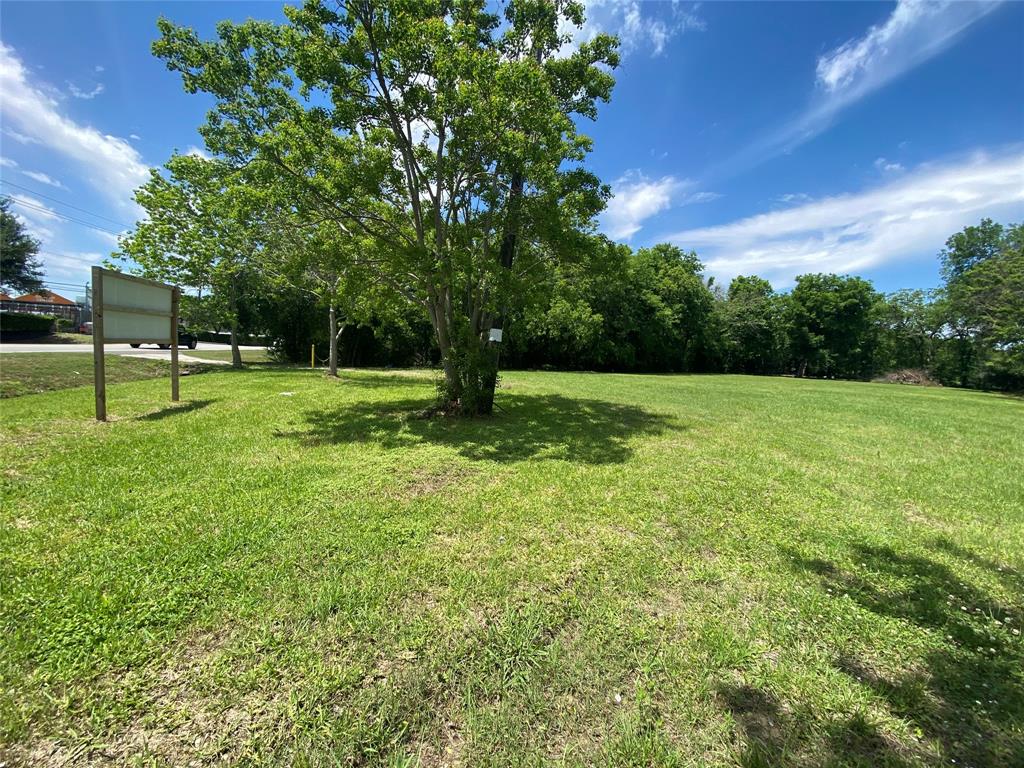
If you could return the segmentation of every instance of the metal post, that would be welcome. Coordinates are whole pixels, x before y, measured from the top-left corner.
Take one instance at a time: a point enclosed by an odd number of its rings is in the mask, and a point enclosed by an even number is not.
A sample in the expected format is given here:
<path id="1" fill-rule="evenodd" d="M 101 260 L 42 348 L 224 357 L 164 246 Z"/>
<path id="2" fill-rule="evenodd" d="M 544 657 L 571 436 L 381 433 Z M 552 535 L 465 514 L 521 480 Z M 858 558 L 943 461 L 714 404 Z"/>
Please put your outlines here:
<path id="1" fill-rule="evenodd" d="M 94 266 L 91 271 L 93 287 L 92 295 L 93 311 L 93 320 L 94 383 L 96 420 L 106 422 L 105 366 L 104 351 L 104 342 L 102 269 Z"/>
<path id="2" fill-rule="evenodd" d="M 170 323 L 171 327 L 171 398 L 172 402 L 179 402 L 179 372 L 178 349 L 178 321 L 180 289 L 177 287 L 172 288 L 172 303 Z"/>

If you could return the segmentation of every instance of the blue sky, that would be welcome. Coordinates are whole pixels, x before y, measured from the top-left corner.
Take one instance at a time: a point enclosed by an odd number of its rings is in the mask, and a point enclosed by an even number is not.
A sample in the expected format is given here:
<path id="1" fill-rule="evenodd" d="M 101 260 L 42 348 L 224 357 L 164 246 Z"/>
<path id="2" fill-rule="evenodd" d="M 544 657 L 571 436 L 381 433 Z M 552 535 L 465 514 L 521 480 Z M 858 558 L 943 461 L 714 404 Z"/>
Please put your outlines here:
<path id="1" fill-rule="evenodd" d="M 761 274 L 783 289 L 803 272 L 830 271 L 865 275 L 881 290 L 937 285 L 937 253 L 948 234 L 987 215 L 1004 222 L 1024 220 L 1024 3 L 645 3 L 606 0 L 588 3 L 588 24 L 573 36 L 577 42 L 601 30 L 621 35 L 624 55 L 612 101 L 586 129 L 596 142 L 590 165 L 616 192 L 600 223 L 604 233 L 637 247 L 667 240 L 696 251 L 720 281 L 737 274 Z M 43 242 L 43 262 L 54 288 L 83 283 L 138 214 L 130 195 L 152 166 L 162 164 L 172 152 L 202 148 L 197 131 L 210 102 L 182 91 L 178 78 L 149 54 L 159 14 L 211 36 L 218 19 L 281 18 L 280 3 L 37 3 L 4 1 L 0 15 L 0 178 L 17 211 Z"/>

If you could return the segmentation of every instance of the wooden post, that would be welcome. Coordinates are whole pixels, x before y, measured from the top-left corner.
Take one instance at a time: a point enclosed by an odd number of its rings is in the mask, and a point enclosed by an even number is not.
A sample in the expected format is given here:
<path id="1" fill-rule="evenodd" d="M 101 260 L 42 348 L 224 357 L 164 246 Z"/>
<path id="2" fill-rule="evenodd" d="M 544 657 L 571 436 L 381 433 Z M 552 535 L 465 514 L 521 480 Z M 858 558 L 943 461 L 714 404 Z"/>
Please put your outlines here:
<path id="1" fill-rule="evenodd" d="M 311 346 L 311 369 L 315 369 L 315 344 Z"/>
<path id="2" fill-rule="evenodd" d="M 179 372 L 178 349 L 178 319 L 180 290 L 177 286 L 172 289 L 172 303 L 170 323 L 171 337 L 171 398 L 172 402 L 179 402 Z"/>
<path id="3" fill-rule="evenodd" d="M 92 326 L 94 361 L 94 385 L 96 420 L 106 422 L 105 366 L 104 351 L 103 297 L 102 272 L 101 268 L 93 266 L 92 271 L 92 291 L 93 313 Z"/>

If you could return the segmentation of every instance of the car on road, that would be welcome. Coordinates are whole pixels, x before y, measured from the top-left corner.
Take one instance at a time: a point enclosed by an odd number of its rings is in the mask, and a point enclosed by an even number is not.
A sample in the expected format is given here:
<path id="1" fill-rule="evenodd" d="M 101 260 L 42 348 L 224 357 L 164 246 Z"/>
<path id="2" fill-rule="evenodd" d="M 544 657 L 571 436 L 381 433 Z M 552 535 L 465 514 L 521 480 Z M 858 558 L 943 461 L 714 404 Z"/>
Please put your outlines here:
<path id="1" fill-rule="evenodd" d="M 178 346 L 187 348 L 193 350 L 197 348 L 198 341 L 197 337 L 189 333 L 184 328 L 178 328 Z M 159 349 L 169 349 L 171 344 L 158 344 Z M 139 348 L 142 344 L 136 343 L 129 345 L 133 348 Z"/>

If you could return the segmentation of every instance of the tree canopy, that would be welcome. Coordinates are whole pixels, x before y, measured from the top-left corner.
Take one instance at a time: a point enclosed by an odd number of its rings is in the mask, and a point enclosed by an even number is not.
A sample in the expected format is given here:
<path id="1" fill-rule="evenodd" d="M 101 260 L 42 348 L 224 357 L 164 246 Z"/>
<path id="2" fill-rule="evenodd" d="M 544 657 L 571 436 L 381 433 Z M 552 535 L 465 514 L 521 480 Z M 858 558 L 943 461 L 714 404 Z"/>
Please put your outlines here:
<path id="1" fill-rule="evenodd" d="M 0 286 L 16 291 L 27 292 L 40 289 L 43 285 L 42 266 L 38 257 L 40 242 L 29 234 L 21 221 L 10 210 L 11 200 L 7 197 L 0 197 Z"/>
<path id="2" fill-rule="evenodd" d="M 564 56 L 565 26 L 583 24 L 582 3 L 512 1 L 497 15 L 481 0 L 457 2 L 350 2 L 331 5 L 313 0 L 300 8 L 286 8 L 287 25 L 253 21 L 219 24 L 216 41 L 201 41 L 193 32 L 162 20 L 154 52 L 182 76 L 186 91 L 210 93 L 217 102 L 201 130 L 210 149 L 245 174 L 247 183 L 284 189 L 294 211 L 306 222 L 329 223 L 359 246 L 352 258 L 393 294 L 424 309 L 432 324 L 446 379 L 445 406 L 471 413 L 490 411 L 496 371 L 488 333 L 535 286 L 537 273 L 587 251 L 579 246 L 609 192 L 582 164 L 592 142 L 577 129 L 578 119 L 596 117 L 597 103 L 609 99 L 613 82 L 608 70 L 618 64 L 614 38 L 600 34 Z"/>

